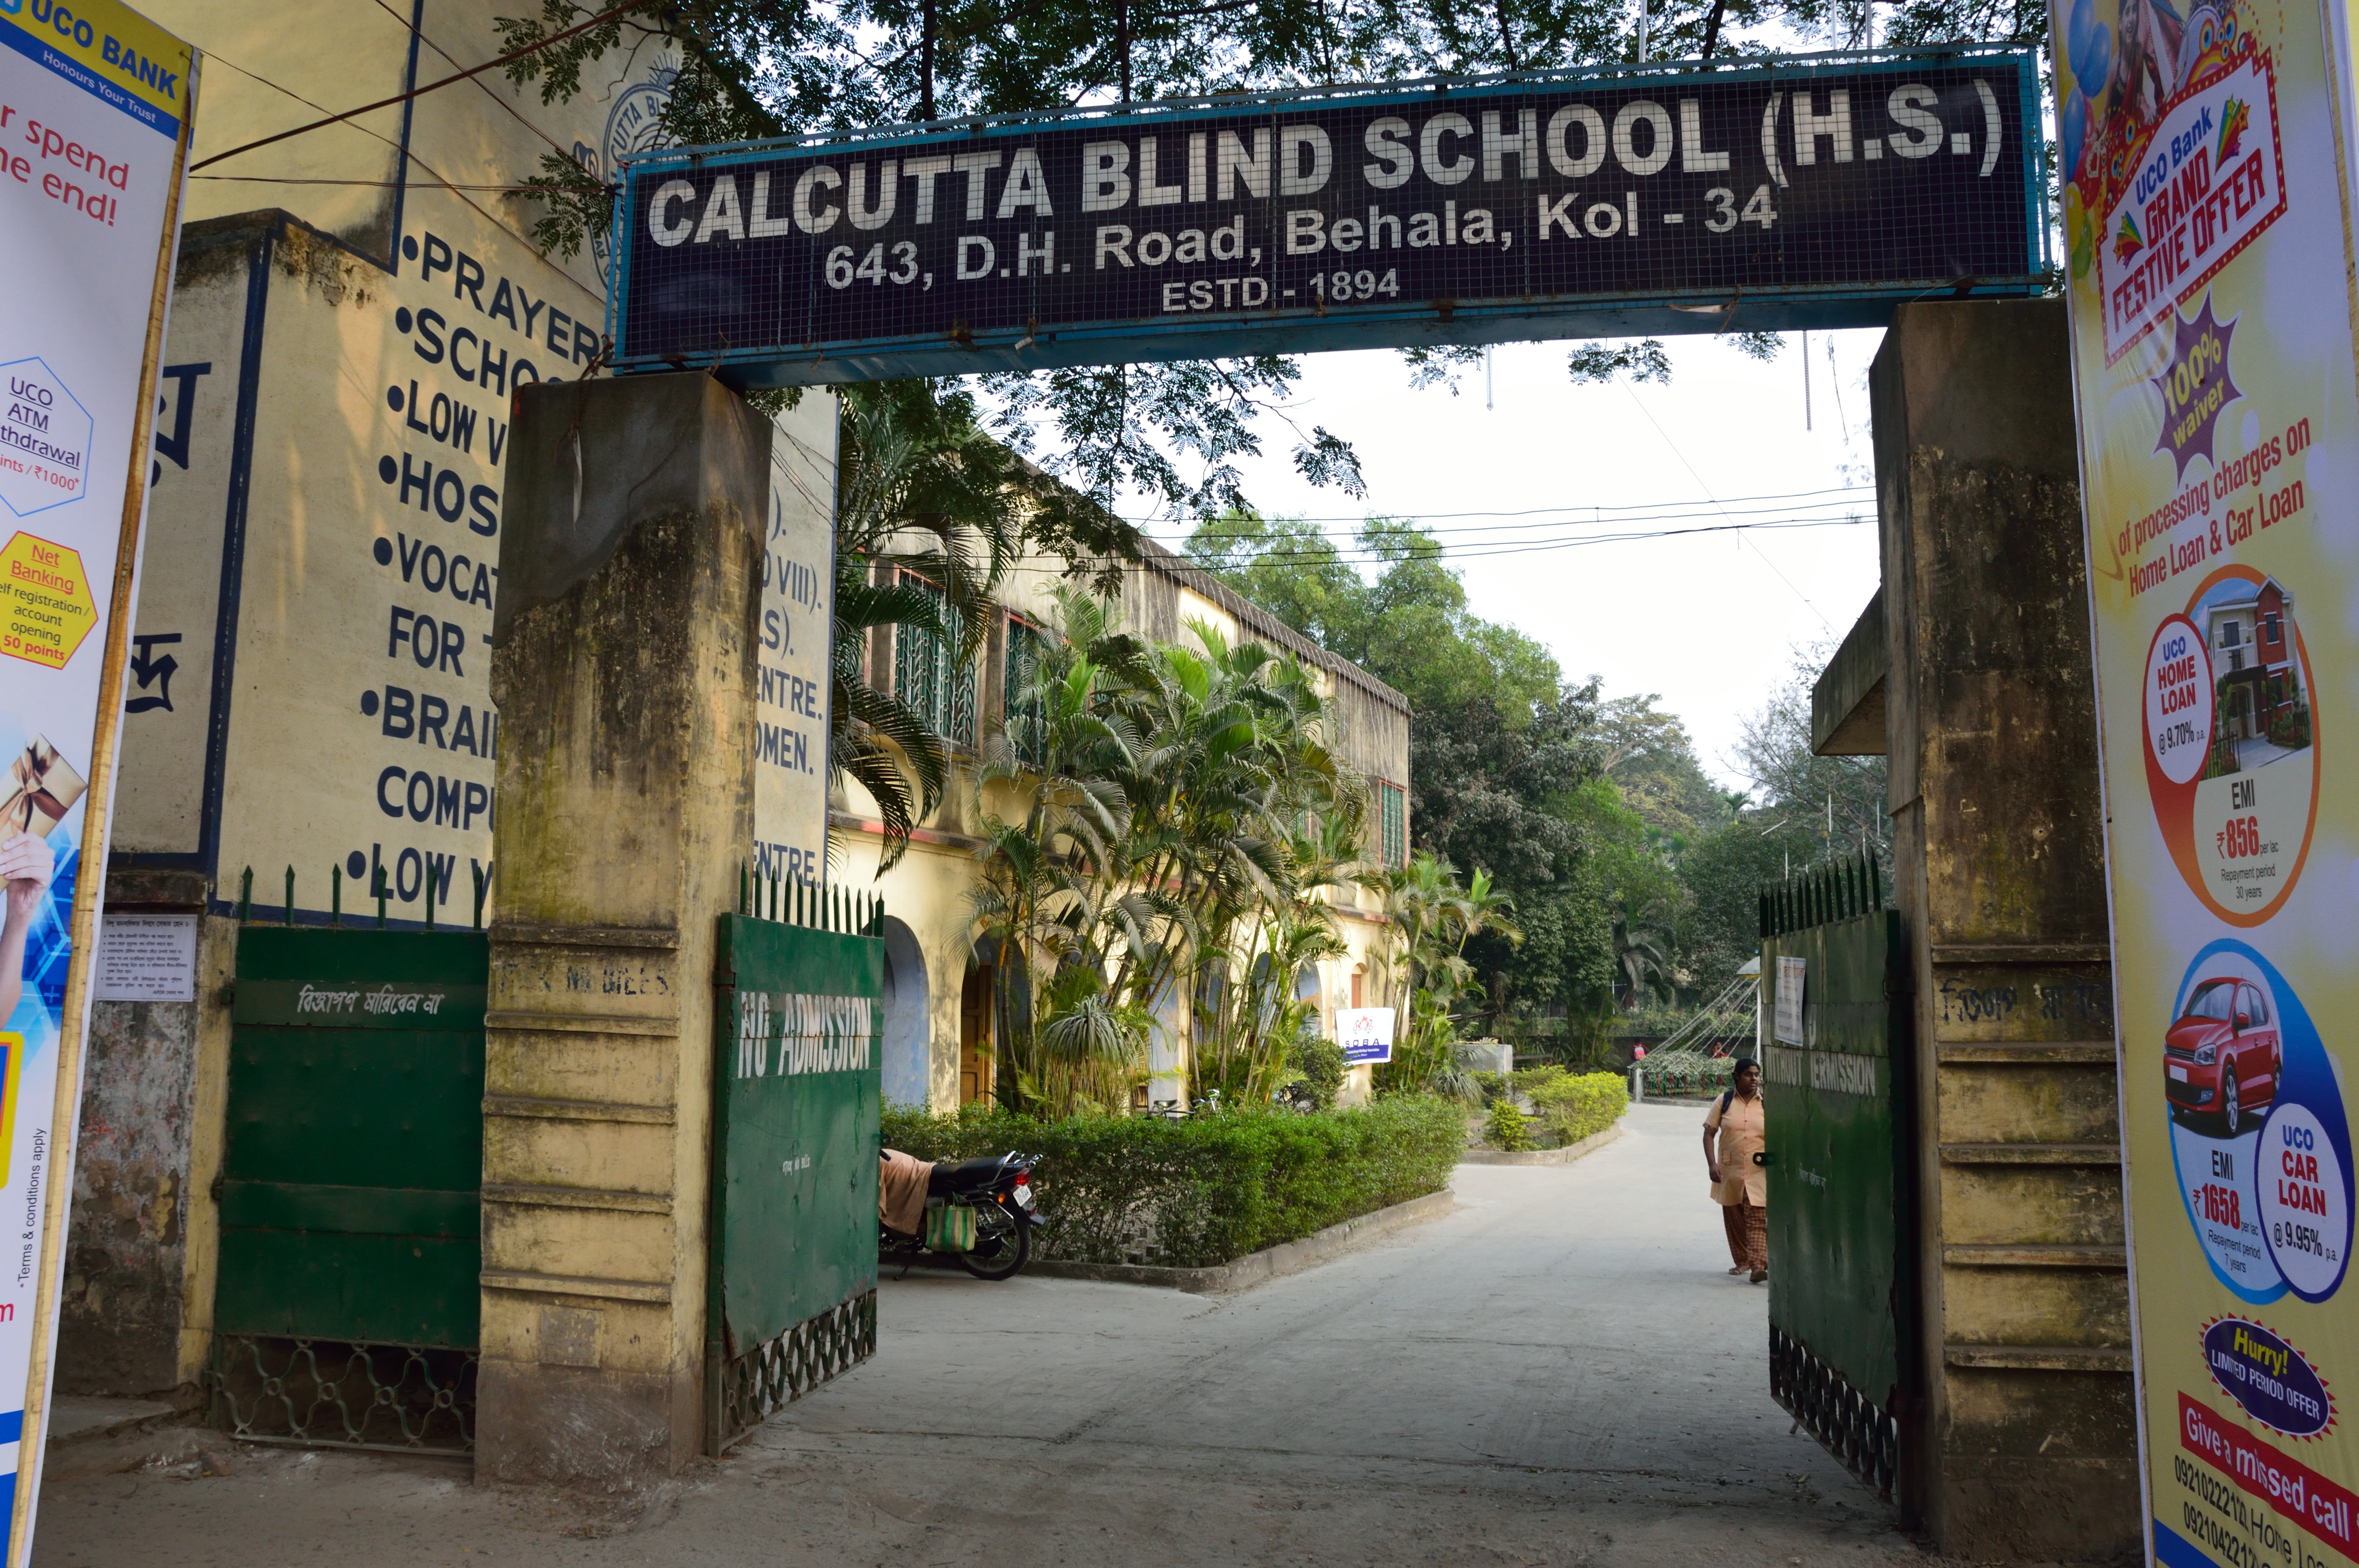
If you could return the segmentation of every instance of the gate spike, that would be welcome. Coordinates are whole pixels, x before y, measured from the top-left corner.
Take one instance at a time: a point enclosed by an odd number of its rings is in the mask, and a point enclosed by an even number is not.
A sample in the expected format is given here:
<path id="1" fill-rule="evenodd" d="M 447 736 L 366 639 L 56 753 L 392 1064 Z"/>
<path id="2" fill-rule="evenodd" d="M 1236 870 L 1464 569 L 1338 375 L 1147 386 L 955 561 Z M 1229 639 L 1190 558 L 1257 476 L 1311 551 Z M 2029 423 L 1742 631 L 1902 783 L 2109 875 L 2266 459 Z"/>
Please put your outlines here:
<path id="1" fill-rule="evenodd" d="M 342 877 L 341 862 L 332 862 L 332 892 L 331 927 L 341 927 L 341 883 Z"/>
<path id="2" fill-rule="evenodd" d="M 286 868 L 285 880 L 285 906 L 284 924 L 291 927 L 294 924 L 294 870 L 290 862 Z"/>
<path id="3" fill-rule="evenodd" d="M 739 893 L 737 911 L 741 915 L 750 914 L 749 896 L 749 873 L 746 860 L 741 857 Z"/>
<path id="4" fill-rule="evenodd" d="M 471 857 L 471 877 L 473 883 L 473 896 L 472 929 L 482 930 L 482 917 L 487 877 L 484 867 L 474 864 Z"/>
<path id="5" fill-rule="evenodd" d="M 244 869 L 241 881 L 240 912 L 239 916 L 241 925 L 249 923 L 251 914 L 252 869 L 250 865 Z"/>
<path id="6" fill-rule="evenodd" d="M 424 895 L 425 929 L 430 933 L 434 928 L 434 919 L 436 880 L 433 868 L 430 863 L 426 866 Z"/>

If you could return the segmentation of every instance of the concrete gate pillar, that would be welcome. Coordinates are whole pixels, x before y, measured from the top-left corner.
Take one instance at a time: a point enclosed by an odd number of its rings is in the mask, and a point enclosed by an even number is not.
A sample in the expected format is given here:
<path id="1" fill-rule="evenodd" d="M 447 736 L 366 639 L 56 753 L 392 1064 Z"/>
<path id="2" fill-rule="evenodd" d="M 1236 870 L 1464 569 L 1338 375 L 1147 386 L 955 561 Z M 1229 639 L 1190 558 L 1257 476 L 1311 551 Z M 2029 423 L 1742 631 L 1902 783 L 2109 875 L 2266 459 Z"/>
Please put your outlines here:
<path id="1" fill-rule="evenodd" d="M 756 657 L 771 425 L 707 375 L 681 374 L 528 387 L 519 393 L 506 473 L 503 569 L 495 616 L 492 691 L 500 719 L 495 838 L 496 884 L 486 1049 L 478 1471 L 484 1477 L 624 1489 L 665 1476 L 701 1449 L 714 916 L 734 907 L 739 865 L 753 839 Z"/>
<path id="2" fill-rule="evenodd" d="M 1913 304 L 1900 308 L 1871 372 L 1884 587 L 1813 692 L 1813 741 L 1821 754 L 1887 753 L 1897 899 L 1912 954 L 1916 1104 L 1918 1390 L 1905 1411 L 1903 1502 L 1947 1552 L 1978 1559 L 2098 1560 L 2135 1547 L 2140 1536 L 2096 722 L 2065 316 L 2061 302 Z"/>

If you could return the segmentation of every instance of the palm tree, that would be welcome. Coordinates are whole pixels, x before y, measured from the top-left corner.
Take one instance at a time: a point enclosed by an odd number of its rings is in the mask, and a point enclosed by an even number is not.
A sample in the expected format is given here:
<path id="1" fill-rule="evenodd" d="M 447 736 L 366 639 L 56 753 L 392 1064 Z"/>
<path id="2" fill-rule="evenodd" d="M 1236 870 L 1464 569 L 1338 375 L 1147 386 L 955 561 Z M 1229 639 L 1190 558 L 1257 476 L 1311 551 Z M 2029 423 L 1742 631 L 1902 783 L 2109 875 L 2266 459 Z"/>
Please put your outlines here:
<path id="1" fill-rule="evenodd" d="M 1110 652 L 1104 609 L 1080 592 L 1056 589 L 1059 631 L 1024 672 L 1004 732 L 985 740 L 979 784 L 983 878 L 970 900 L 976 935 L 1004 956 L 995 967 L 995 1013 L 1004 1050 L 1001 1077 L 1018 1099 L 1068 1111 L 1078 1098 L 1110 1103 L 1143 1065 L 1145 1022 L 1104 985 L 1106 947 L 1125 919 L 1116 881 L 1133 816 L 1121 782 L 1138 747 L 1126 719 L 1102 698 L 1107 672 L 1090 652 Z M 994 784 L 1006 785 L 1024 808 L 1018 819 L 1005 819 L 990 807 Z"/>
<path id="2" fill-rule="evenodd" d="M 990 739 L 980 779 L 985 884 L 974 900 L 975 934 L 1024 961 L 1002 965 L 1001 1037 L 1010 1043 L 1002 1083 L 1017 1096 L 1067 1101 L 1111 1081 L 1095 1066 L 1061 1065 L 1066 1046 L 1131 1052 L 1125 1019 L 1146 1021 L 1158 997 L 1186 994 L 1198 1001 L 1191 1076 L 1234 1098 L 1266 1099 L 1277 1087 L 1304 1003 L 1292 994 L 1300 968 L 1341 949 L 1315 890 L 1339 881 L 1364 815 L 1364 788 L 1323 743 L 1328 713 L 1304 667 L 1253 643 L 1232 645 L 1212 626 L 1192 625 L 1198 648 L 1152 643 L 1113 631 L 1110 606 L 1066 588 L 1055 592 L 1056 632 L 1018 677 L 1005 733 Z"/>
<path id="3" fill-rule="evenodd" d="M 1453 1049 L 1457 1036 L 1449 1010 L 1473 975 L 1462 953 L 1468 942 L 1484 934 L 1495 934 L 1516 945 L 1524 939 L 1522 932 L 1508 917 L 1513 902 L 1497 889 L 1487 872 L 1477 868 L 1469 885 L 1459 884 L 1453 867 L 1428 853 L 1420 853 L 1407 865 L 1386 875 L 1382 883 L 1390 927 L 1380 968 L 1396 1000 L 1397 1022 L 1393 1061 L 1377 1068 L 1378 1087 L 1432 1091 L 1466 1098 L 1478 1098 L 1473 1080 L 1458 1066 Z"/>
<path id="4" fill-rule="evenodd" d="M 831 784 L 856 779 L 875 801 L 886 835 L 879 872 L 901 858 L 910 830 L 936 807 L 948 784 L 942 717 L 904 698 L 889 678 L 870 687 L 862 674 L 870 633 L 884 628 L 918 637 L 950 679 L 967 678 L 994 617 L 993 597 L 1027 545 L 1061 557 L 1075 572 L 1118 572 L 1122 559 L 1136 559 L 1138 532 L 1088 499 L 1050 482 L 982 429 L 971 395 L 921 379 L 842 388 L 836 503 L 836 615 L 832 641 Z"/>
<path id="5" fill-rule="evenodd" d="M 1617 914 L 1613 925 L 1615 972 L 1635 1004 L 1669 991 L 1673 981 L 1672 942 L 1671 932 L 1651 919 L 1648 914 L 1625 906 Z"/>

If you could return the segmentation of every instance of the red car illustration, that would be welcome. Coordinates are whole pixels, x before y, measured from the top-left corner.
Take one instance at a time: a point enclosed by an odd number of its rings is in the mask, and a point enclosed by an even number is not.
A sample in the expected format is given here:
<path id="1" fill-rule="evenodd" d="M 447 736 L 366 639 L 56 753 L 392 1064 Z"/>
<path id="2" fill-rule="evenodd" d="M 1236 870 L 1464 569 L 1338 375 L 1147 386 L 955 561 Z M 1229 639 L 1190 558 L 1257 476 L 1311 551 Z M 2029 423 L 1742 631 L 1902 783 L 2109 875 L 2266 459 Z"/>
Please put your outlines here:
<path id="1" fill-rule="evenodd" d="M 2232 976 L 2204 979 L 2195 987 L 2180 1019 L 2170 1026 L 2165 1036 L 2166 1092 L 2174 1119 L 2191 1119 L 2197 1115 L 2216 1118 L 2230 1136 L 2240 1134 L 2256 1109 L 2267 1107 L 2274 1100 L 2282 1065 L 2280 1035 L 2265 994 L 2250 980 Z"/>

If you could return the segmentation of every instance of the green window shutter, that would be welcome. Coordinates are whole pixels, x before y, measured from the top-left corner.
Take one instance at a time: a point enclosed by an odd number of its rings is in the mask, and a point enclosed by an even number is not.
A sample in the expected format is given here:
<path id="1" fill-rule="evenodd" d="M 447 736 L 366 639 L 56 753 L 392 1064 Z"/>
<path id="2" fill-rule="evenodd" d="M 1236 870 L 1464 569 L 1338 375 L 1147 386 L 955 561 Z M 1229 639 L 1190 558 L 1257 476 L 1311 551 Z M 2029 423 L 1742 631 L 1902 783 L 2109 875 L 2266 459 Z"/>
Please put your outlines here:
<path id="1" fill-rule="evenodd" d="M 1010 618 L 1003 677 L 1003 721 L 1011 749 L 1022 762 L 1038 769 L 1045 761 L 1045 705 L 1040 702 L 1036 689 L 1044 645 L 1043 634 L 1027 624 Z"/>
<path id="2" fill-rule="evenodd" d="M 948 741 L 971 748 L 976 743 L 976 673 L 973 666 L 954 668 L 955 648 L 931 631 L 901 624 L 895 629 L 894 694 L 913 710 L 931 732 Z M 916 574 L 904 572 L 899 579 L 902 585 L 921 588 L 940 606 L 943 600 L 940 589 Z"/>

